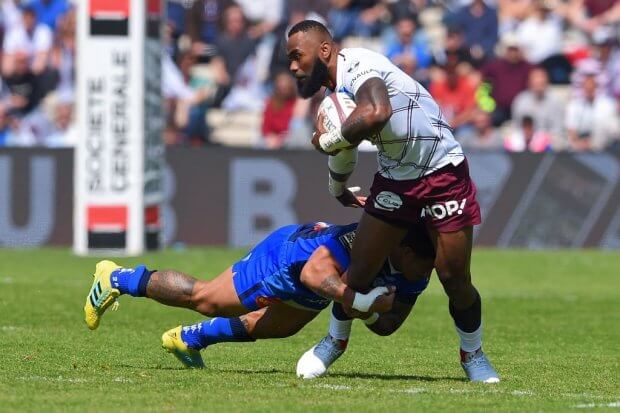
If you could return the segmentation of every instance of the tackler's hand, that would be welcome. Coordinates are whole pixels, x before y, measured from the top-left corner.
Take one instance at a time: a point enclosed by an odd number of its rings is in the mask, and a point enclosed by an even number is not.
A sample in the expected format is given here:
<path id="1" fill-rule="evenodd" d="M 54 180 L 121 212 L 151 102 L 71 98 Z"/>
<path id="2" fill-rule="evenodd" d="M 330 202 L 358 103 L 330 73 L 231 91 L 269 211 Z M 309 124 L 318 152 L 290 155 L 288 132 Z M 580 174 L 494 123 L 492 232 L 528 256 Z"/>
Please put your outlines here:
<path id="1" fill-rule="evenodd" d="M 356 186 L 357 187 L 350 187 L 344 190 L 343 194 L 335 198 L 344 206 L 347 207 L 360 208 L 364 208 L 367 198 L 368 197 L 355 195 L 362 189 Z"/>

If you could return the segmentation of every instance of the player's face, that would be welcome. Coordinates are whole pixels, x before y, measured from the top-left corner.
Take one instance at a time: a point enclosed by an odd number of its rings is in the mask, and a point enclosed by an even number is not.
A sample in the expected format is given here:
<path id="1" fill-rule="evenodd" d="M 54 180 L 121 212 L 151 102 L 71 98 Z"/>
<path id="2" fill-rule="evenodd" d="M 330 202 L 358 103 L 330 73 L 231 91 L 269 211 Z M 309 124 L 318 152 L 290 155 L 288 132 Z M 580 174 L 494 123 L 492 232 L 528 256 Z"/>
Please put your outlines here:
<path id="1" fill-rule="evenodd" d="M 301 97 L 306 98 L 312 97 L 321 87 L 327 83 L 329 74 L 328 69 L 323 57 L 330 46 L 325 42 L 321 42 L 319 38 L 313 31 L 305 33 L 301 32 L 296 33 L 289 38 L 287 44 L 287 54 L 289 62 L 289 68 L 296 80 L 298 91 Z"/>

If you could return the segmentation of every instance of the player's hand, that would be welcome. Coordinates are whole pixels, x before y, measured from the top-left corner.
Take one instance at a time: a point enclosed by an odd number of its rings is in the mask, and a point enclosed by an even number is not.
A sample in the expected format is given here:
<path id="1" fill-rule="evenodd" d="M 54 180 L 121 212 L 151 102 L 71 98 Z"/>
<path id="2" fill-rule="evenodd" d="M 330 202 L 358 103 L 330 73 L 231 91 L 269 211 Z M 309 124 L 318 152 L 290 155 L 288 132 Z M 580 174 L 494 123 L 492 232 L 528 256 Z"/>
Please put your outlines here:
<path id="1" fill-rule="evenodd" d="M 361 187 L 352 187 L 345 189 L 343 194 L 335 198 L 344 206 L 347 207 L 360 208 L 364 208 L 367 198 L 368 197 L 363 196 L 359 196 L 355 194 L 360 191 Z"/>
<path id="2" fill-rule="evenodd" d="M 388 286 L 388 293 L 377 297 L 369 309 L 369 313 L 375 313 L 373 312 L 381 313 L 389 312 L 392 308 L 395 297 L 396 286 Z"/>
<path id="3" fill-rule="evenodd" d="M 372 315 L 372 313 L 384 313 L 390 311 L 392 308 L 395 296 L 396 286 L 387 286 L 388 292 L 384 294 L 378 296 L 371 305 L 368 312 L 359 311 L 351 307 L 350 305 L 342 304 L 343 311 L 350 317 L 355 318 L 365 319 Z"/>
<path id="4" fill-rule="evenodd" d="M 327 130 L 323 122 L 325 116 L 323 113 L 319 112 L 316 119 L 315 124 L 315 131 L 313 134 L 311 142 L 314 147 L 318 151 L 323 154 L 328 155 L 334 156 L 340 152 L 340 149 L 332 152 L 326 152 L 321 148 L 319 140 L 321 135 L 327 132 Z"/>
<path id="5" fill-rule="evenodd" d="M 323 154 L 332 156 L 337 155 L 340 151 L 341 150 L 336 150 L 331 152 L 327 152 L 325 151 L 321 148 L 319 140 L 321 135 L 323 134 L 316 130 L 313 134 L 311 142 L 317 151 Z"/>

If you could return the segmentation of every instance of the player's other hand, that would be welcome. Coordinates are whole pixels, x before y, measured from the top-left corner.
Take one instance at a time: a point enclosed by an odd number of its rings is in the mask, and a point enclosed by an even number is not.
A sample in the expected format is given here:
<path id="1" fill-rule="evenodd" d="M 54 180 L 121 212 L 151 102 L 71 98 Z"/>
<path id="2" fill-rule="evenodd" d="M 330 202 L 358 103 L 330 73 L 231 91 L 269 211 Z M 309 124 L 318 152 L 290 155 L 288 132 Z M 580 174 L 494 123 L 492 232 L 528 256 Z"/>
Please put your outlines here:
<path id="1" fill-rule="evenodd" d="M 344 311 L 349 317 L 356 318 L 365 319 L 374 313 L 384 313 L 390 311 L 392 308 L 395 296 L 396 286 L 387 286 L 388 290 L 386 294 L 379 295 L 374 301 L 369 308 L 368 312 L 359 311 L 345 304 L 342 305 Z"/>
<path id="2" fill-rule="evenodd" d="M 395 297 L 396 286 L 388 286 L 388 293 L 378 296 L 373 303 L 369 309 L 370 314 L 374 312 L 380 313 L 384 313 L 390 311 L 392 308 Z"/>
<path id="3" fill-rule="evenodd" d="M 344 206 L 347 207 L 360 208 L 364 208 L 367 198 L 368 197 L 363 196 L 359 196 L 355 194 L 362 188 L 356 187 L 352 187 L 344 190 L 343 194 L 335 198 Z"/>

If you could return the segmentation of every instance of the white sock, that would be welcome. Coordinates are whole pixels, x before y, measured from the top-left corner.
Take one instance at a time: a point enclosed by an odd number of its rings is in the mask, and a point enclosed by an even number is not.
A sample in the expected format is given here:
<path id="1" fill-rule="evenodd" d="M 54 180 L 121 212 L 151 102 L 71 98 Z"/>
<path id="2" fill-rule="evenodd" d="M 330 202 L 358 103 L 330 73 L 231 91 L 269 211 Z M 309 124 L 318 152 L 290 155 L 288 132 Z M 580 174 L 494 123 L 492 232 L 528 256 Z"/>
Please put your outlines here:
<path id="1" fill-rule="evenodd" d="M 336 339 L 341 340 L 348 340 L 350 336 L 353 320 L 339 320 L 332 314 L 330 317 L 329 332 L 330 336 Z"/>
<path id="2" fill-rule="evenodd" d="M 465 352 L 473 352 L 479 349 L 482 345 L 481 341 L 482 339 L 482 323 L 478 329 L 473 332 L 465 332 L 461 330 L 455 326 L 456 331 L 459 336 L 461 349 Z"/>

